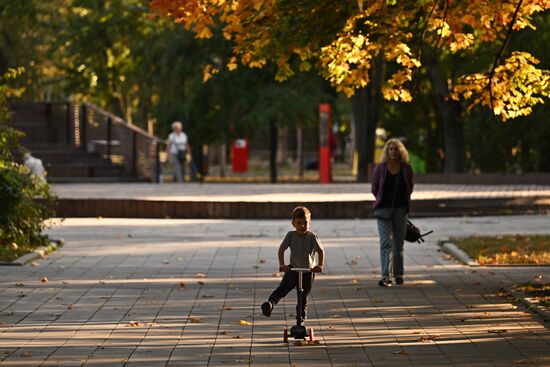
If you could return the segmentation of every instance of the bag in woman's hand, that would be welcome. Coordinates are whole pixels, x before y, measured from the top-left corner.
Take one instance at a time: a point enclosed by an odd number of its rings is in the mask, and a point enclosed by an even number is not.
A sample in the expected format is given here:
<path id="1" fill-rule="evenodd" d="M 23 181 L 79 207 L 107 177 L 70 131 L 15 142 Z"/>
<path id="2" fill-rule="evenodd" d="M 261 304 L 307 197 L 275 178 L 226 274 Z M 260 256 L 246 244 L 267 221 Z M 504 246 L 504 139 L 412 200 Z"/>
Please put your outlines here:
<path id="1" fill-rule="evenodd" d="M 181 163 L 187 162 L 186 161 L 187 159 L 186 154 L 186 150 L 178 150 L 177 153 L 177 160 Z"/>
<path id="2" fill-rule="evenodd" d="M 421 234 L 420 229 L 414 225 L 411 221 L 407 220 L 407 226 L 405 240 L 409 242 L 415 242 L 420 243 L 424 242 L 424 241 L 423 237 L 432 233 L 434 231 L 432 230 L 423 234 Z"/>

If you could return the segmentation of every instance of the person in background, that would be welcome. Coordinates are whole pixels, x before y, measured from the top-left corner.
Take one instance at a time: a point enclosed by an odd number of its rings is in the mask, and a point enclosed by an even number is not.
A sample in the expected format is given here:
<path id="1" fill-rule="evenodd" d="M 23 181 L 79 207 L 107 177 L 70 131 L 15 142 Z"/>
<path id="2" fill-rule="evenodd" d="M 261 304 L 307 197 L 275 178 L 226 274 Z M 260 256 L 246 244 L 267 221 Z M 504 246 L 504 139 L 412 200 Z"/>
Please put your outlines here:
<path id="1" fill-rule="evenodd" d="M 183 130 L 183 125 L 181 121 L 176 121 L 171 124 L 172 129 L 172 133 L 169 134 L 167 141 L 167 154 L 171 165 L 173 169 L 173 174 L 174 182 L 183 183 L 185 178 L 185 166 L 187 159 L 187 154 L 190 153 L 190 148 L 187 135 Z"/>
<path id="2" fill-rule="evenodd" d="M 46 183 L 46 177 L 47 173 L 44 167 L 41 159 L 32 156 L 30 152 L 26 152 L 23 156 L 23 163 L 26 168 L 30 171 L 30 173 L 40 181 Z"/>

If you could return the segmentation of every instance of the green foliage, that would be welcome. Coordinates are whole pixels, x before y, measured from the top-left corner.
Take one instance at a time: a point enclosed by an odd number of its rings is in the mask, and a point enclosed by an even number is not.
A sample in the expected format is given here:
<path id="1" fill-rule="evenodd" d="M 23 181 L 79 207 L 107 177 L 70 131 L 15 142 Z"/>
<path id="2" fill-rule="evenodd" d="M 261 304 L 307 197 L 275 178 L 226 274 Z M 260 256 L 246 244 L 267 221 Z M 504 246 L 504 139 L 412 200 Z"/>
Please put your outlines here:
<path id="1" fill-rule="evenodd" d="M 3 254 L 8 249 L 16 249 L 20 246 L 35 247 L 45 244 L 47 237 L 40 232 L 47 226 L 46 220 L 54 215 L 53 207 L 55 199 L 48 184 L 32 176 L 24 166 L 15 162 L 11 153 L 20 148 L 18 141 L 21 133 L 8 126 L 9 112 L 6 99 L 10 91 L 3 80 L 10 75 L 6 74 L 0 81 L 0 203 L 0 246 Z"/>

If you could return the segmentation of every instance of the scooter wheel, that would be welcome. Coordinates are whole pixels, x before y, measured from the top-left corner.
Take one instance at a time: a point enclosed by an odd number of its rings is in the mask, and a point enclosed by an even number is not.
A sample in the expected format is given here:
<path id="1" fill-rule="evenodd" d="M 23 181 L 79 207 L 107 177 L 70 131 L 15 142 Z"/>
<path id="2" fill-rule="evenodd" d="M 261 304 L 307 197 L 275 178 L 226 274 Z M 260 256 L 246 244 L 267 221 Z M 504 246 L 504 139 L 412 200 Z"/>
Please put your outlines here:
<path id="1" fill-rule="evenodd" d="M 308 335 L 309 333 L 308 337 L 310 342 L 313 342 L 314 340 L 314 333 L 312 328 L 309 328 L 308 331 Z"/>
<path id="2" fill-rule="evenodd" d="M 285 328 L 283 334 L 283 341 L 286 343 L 288 343 L 288 330 L 289 329 Z"/>

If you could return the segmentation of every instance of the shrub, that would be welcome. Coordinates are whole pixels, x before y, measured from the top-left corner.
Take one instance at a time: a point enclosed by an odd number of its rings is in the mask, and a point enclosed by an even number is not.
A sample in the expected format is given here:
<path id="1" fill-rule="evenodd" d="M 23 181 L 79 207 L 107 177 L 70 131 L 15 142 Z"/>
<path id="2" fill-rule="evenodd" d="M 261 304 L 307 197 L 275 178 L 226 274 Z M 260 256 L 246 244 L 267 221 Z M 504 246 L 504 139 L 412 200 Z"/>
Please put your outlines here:
<path id="1" fill-rule="evenodd" d="M 33 176 L 25 167 L 14 160 L 13 153 L 22 149 L 18 140 L 22 134 L 7 125 L 10 116 L 7 102 L 8 88 L 4 82 L 9 75 L 0 76 L 0 221 L 0 248 L 4 254 L 6 249 L 16 249 L 21 246 L 33 248 L 46 244 L 47 238 L 42 232 L 48 225 L 47 220 L 55 215 L 54 209 L 55 197 L 47 183 Z"/>

